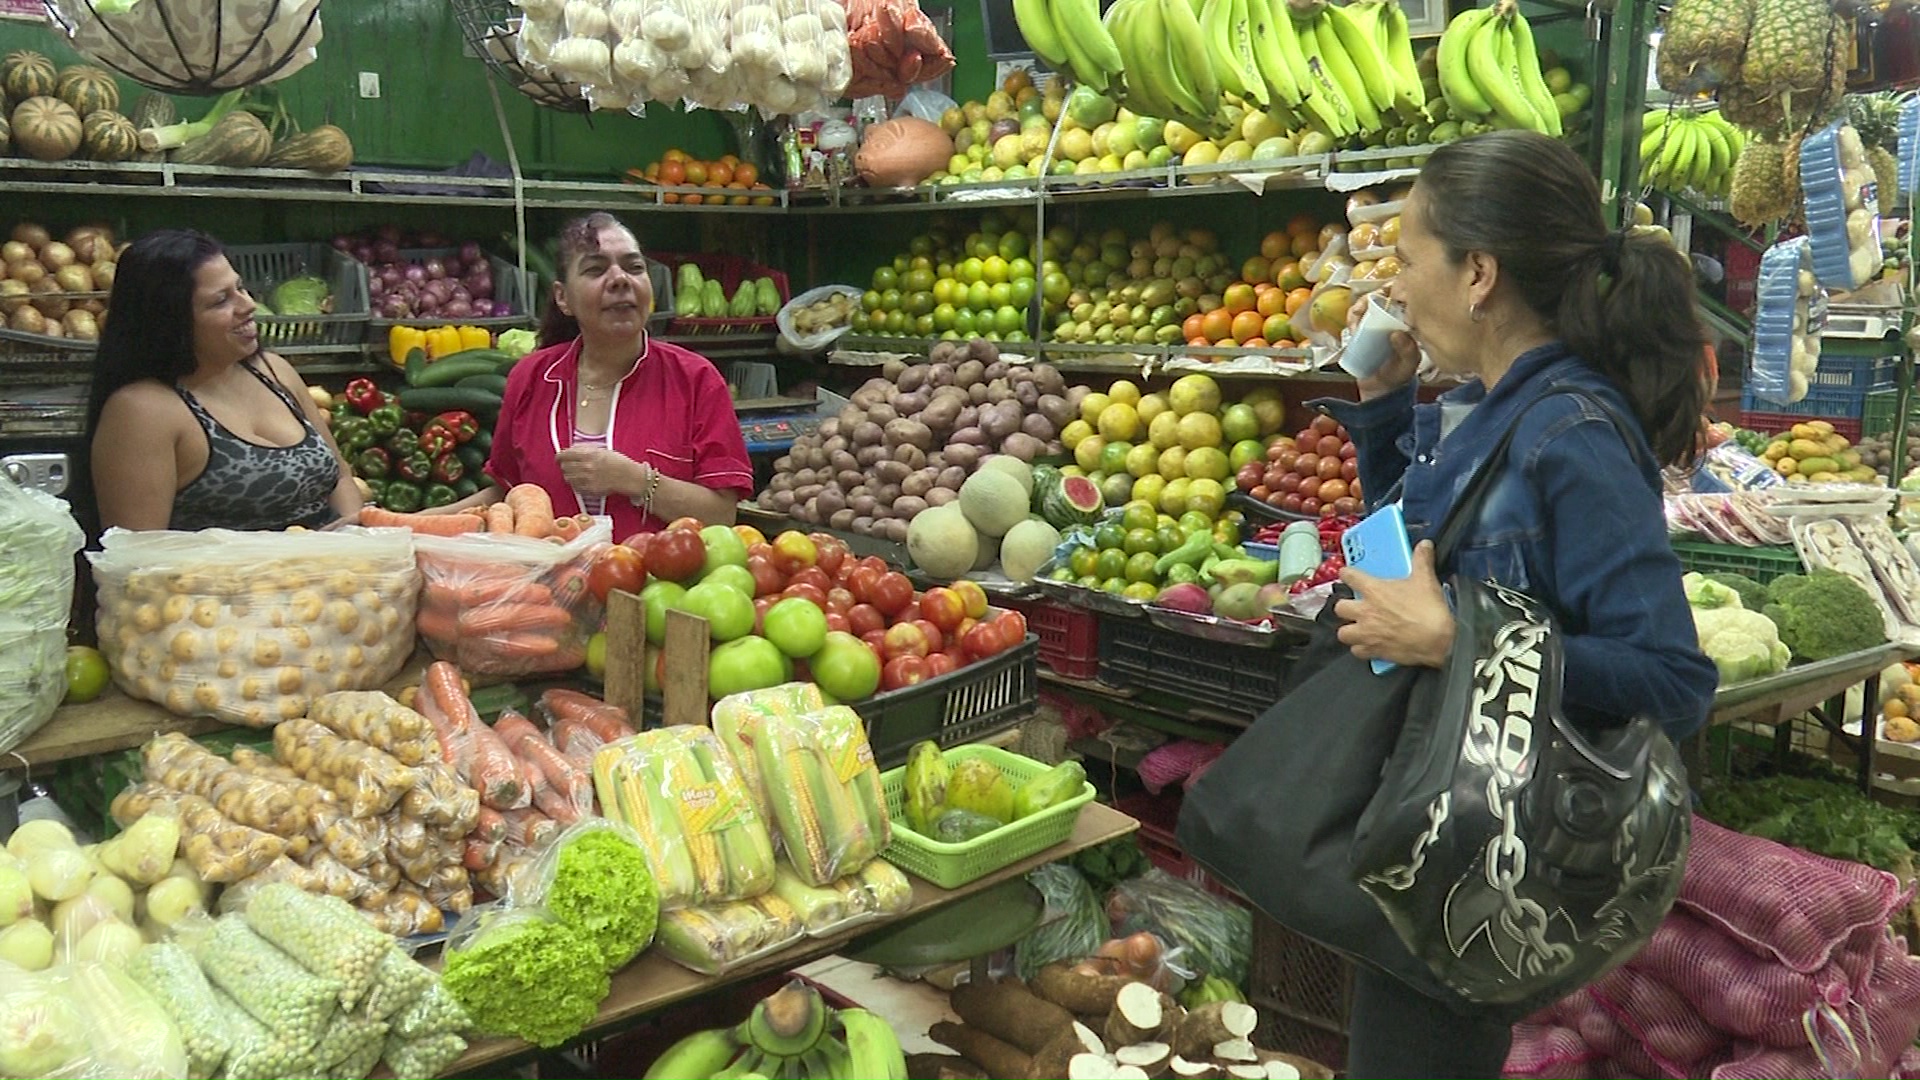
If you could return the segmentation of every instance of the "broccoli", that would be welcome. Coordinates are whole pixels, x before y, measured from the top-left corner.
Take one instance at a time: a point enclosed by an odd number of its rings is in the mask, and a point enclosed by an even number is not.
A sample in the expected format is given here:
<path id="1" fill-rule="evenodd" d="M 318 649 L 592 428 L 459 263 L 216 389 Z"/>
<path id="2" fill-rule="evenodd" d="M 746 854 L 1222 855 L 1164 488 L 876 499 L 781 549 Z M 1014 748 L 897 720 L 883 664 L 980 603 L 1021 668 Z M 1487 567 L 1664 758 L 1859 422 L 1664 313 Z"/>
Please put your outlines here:
<path id="1" fill-rule="evenodd" d="M 1884 621 L 1876 600 L 1851 579 L 1835 571 L 1815 570 L 1808 575 L 1784 574 L 1769 584 L 1763 613 L 1777 626 L 1781 640 L 1800 661 L 1819 661 L 1885 644 Z"/>
<path id="2" fill-rule="evenodd" d="M 1742 607 L 1754 611 L 1761 611 L 1766 601 L 1766 589 L 1752 578 L 1742 574 L 1730 572 L 1718 572 L 1705 575 L 1708 580 L 1725 586 L 1733 590 L 1738 597 Z"/>

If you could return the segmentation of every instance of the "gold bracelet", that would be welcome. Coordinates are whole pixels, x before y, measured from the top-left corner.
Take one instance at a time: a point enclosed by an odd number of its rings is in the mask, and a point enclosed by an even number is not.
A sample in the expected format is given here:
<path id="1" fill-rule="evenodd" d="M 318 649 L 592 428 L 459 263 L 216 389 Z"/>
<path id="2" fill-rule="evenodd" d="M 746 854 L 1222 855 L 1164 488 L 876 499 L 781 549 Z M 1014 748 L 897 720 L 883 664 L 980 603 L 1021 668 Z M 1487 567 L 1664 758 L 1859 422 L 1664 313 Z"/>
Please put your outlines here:
<path id="1" fill-rule="evenodd" d="M 653 512 L 652 508 L 658 489 L 659 476 L 656 468 L 648 462 L 648 482 L 643 499 L 642 508 L 644 513 L 650 516 Z"/>

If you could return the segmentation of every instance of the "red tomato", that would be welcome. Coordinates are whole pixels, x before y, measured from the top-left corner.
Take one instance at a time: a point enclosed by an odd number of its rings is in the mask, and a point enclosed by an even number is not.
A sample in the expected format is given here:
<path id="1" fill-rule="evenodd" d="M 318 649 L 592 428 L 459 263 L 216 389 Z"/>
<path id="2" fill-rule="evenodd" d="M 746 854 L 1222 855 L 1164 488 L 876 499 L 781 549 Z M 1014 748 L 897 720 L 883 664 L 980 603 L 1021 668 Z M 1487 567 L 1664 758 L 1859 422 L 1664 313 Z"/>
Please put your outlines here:
<path id="1" fill-rule="evenodd" d="M 853 633 L 864 638 L 869 632 L 884 632 L 886 625 L 885 617 L 869 604 L 856 604 L 846 612 L 846 616 Z"/>
<path id="2" fill-rule="evenodd" d="M 957 669 L 961 663 L 952 653 L 942 651 L 930 653 L 926 660 L 929 678 L 936 677 L 947 674 Z"/>
<path id="3" fill-rule="evenodd" d="M 870 588 L 869 602 L 884 614 L 890 617 L 899 615 L 912 602 L 913 590 L 910 580 L 903 574 L 896 572 L 886 572 Z"/>
<path id="4" fill-rule="evenodd" d="M 763 541 L 746 545 L 749 559 L 757 555 L 771 560 L 774 553 L 772 545 Z"/>
<path id="5" fill-rule="evenodd" d="M 703 569 L 706 556 L 705 547 L 697 531 L 682 529 L 672 529 L 656 536 L 649 546 L 646 569 L 656 578 L 678 582 L 690 579 Z"/>
<path id="6" fill-rule="evenodd" d="M 623 545 L 611 545 L 602 551 L 593 561 L 588 577 L 588 589 L 604 603 L 609 593 L 616 590 L 637 593 L 646 585 L 646 572 L 642 554 Z"/>
<path id="7" fill-rule="evenodd" d="M 869 603 L 871 599 L 871 589 L 884 572 L 865 566 L 856 566 L 845 584 L 858 603 Z"/>
<path id="8" fill-rule="evenodd" d="M 919 603 L 919 611 L 925 619 L 943 631 L 950 631 L 956 628 L 967 615 L 966 600 L 955 588 L 936 587 L 928 590 L 922 596 Z"/>
<path id="9" fill-rule="evenodd" d="M 851 633 L 851 625 L 847 617 L 844 613 L 836 611 L 827 611 L 826 618 L 829 630 L 847 633 Z"/>
<path id="10" fill-rule="evenodd" d="M 756 596 L 766 596 L 778 593 L 786 586 L 785 578 L 775 566 L 770 555 L 749 555 L 747 567 L 753 575 Z"/>
<path id="11" fill-rule="evenodd" d="M 965 654 L 976 660 L 991 656 L 1003 649 L 999 630 L 991 623 L 977 623 L 967 631 L 961 641 L 961 646 Z"/>
<path id="12" fill-rule="evenodd" d="M 825 534 L 810 534 L 809 539 L 814 541 L 817 551 L 816 565 L 829 575 L 836 576 L 841 567 L 847 560 L 848 551 L 844 542 Z"/>
<path id="13" fill-rule="evenodd" d="M 856 602 L 851 592 L 846 588 L 837 585 L 827 591 L 825 608 L 831 613 L 837 611 L 843 614 L 852 608 Z"/>
<path id="14" fill-rule="evenodd" d="M 684 516 L 674 520 L 668 524 L 667 531 L 691 531 L 697 533 L 705 526 L 702 522 L 692 516 Z"/>
<path id="15" fill-rule="evenodd" d="M 946 640 L 944 632 L 935 624 L 924 619 L 915 619 L 909 624 L 920 629 L 928 642 L 930 654 L 941 651 L 944 647 Z"/>
<path id="16" fill-rule="evenodd" d="M 815 567 L 802 567 L 790 575 L 789 584 L 811 584 L 818 588 L 823 596 L 834 584 L 831 578 L 823 571 Z M 775 559 L 776 566 L 781 564 L 777 555 Z"/>
<path id="17" fill-rule="evenodd" d="M 636 533 L 622 541 L 622 545 L 640 553 L 644 559 L 654 534 L 646 533 Z"/>
<path id="18" fill-rule="evenodd" d="M 900 623 L 889 628 L 882 634 L 883 648 L 889 658 L 908 655 L 922 657 L 926 656 L 932 649 L 932 645 L 926 634 L 914 623 Z"/>
<path id="19" fill-rule="evenodd" d="M 877 556 L 868 556 L 858 560 L 858 565 L 871 567 L 880 573 L 885 574 L 891 569 L 885 560 Z"/>
<path id="20" fill-rule="evenodd" d="M 887 653 L 885 647 L 885 631 L 880 630 L 859 634 L 860 639 L 873 651 L 876 657 L 884 663 L 887 658 Z"/>
<path id="21" fill-rule="evenodd" d="M 979 584 L 973 581 L 964 579 L 953 583 L 951 589 L 961 597 L 965 616 L 977 619 L 984 616 L 989 606 L 987 595 Z"/>
<path id="22" fill-rule="evenodd" d="M 764 595 L 756 598 L 753 602 L 755 617 L 753 633 L 764 637 L 764 621 L 767 612 L 779 598 L 771 595 Z"/>
<path id="23" fill-rule="evenodd" d="M 1002 613 L 988 624 L 995 627 L 1002 643 L 1002 651 L 1015 648 L 1024 642 L 1029 627 L 1023 613 L 1009 610 Z"/>
<path id="24" fill-rule="evenodd" d="M 818 545 L 804 534 L 794 530 L 788 530 L 778 535 L 773 542 L 773 548 L 782 569 L 790 573 L 814 567 L 818 560 Z"/>
<path id="25" fill-rule="evenodd" d="M 824 611 L 826 607 L 826 598 L 823 592 L 812 584 L 806 582 L 794 581 L 788 585 L 781 595 L 785 597 L 803 597 Z"/>
<path id="26" fill-rule="evenodd" d="M 881 690 L 899 689 L 919 683 L 929 677 L 928 661 L 923 657 L 916 655 L 901 655 L 887 661 L 883 668 L 881 679 Z"/>
<path id="27" fill-rule="evenodd" d="M 963 640 L 969 631 L 978 624 L 978 619 L 969 617 L 962 620 L 949 636 L 950 640 L 956 645 Z"/>

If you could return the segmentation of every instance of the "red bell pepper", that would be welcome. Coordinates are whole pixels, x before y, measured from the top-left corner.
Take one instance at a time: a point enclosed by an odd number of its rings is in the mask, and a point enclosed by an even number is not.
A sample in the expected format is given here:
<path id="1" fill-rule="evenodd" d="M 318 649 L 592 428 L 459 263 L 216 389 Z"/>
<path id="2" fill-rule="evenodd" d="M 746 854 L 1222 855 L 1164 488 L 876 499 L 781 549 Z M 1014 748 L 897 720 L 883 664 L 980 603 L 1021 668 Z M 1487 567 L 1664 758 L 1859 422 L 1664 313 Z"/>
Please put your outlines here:
<path id="1" fill-rule="evenodd" d="M 344 395 L 350 406 L 364 417 L 385 404 L 384 395 L 371 379 L 364 377 L 358 377 L 349 382 L 344 389 Z"/>
<path id="2" fill-rule="evenodd" d="M 458 482 L 465 474 L 466 466 L 454 452 L 443 452 L 432 460 L 430 479 L 436 482 L 450 485 Z"/>
<path id="3" fill-rule="evenodd" d="M 451 432 L 436 421 L 431 421 L 421 431 L 417 439 L 418 447 L 432 457 L 437 458 L 457 447 L 457 441 Z"/>
<path id="4" fill-rule="evenodd" d="M 426 424 L 428 430 L 437 427 L 443 428 L 451 434 L 457 444 L 465 444 L 476 436 L 480 429 L 478 421 L 471 413 L 459 409 L 440 413 Z"/>

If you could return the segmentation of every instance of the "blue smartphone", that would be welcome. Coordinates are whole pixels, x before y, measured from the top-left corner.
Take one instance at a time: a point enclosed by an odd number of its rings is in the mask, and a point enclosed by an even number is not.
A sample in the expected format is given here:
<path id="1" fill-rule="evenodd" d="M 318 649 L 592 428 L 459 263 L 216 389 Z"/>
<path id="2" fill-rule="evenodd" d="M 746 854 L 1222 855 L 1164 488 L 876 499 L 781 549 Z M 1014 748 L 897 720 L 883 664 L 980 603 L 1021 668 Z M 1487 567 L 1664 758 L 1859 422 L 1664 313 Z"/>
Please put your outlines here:
<path id="1" fill-rule="evenodd" d="M 1400 505 L 1396 503 L 1378 509 L 1345 531 L 1340 540 L 1346 564 L 1375 577 L 1392 580 L 1409 578 L 1412 571 L 1412 549 Z M 1390 661 L 1375 658 L 1369 663 L 1375 674 L 1383 674 L 1398 666 Z"/>

